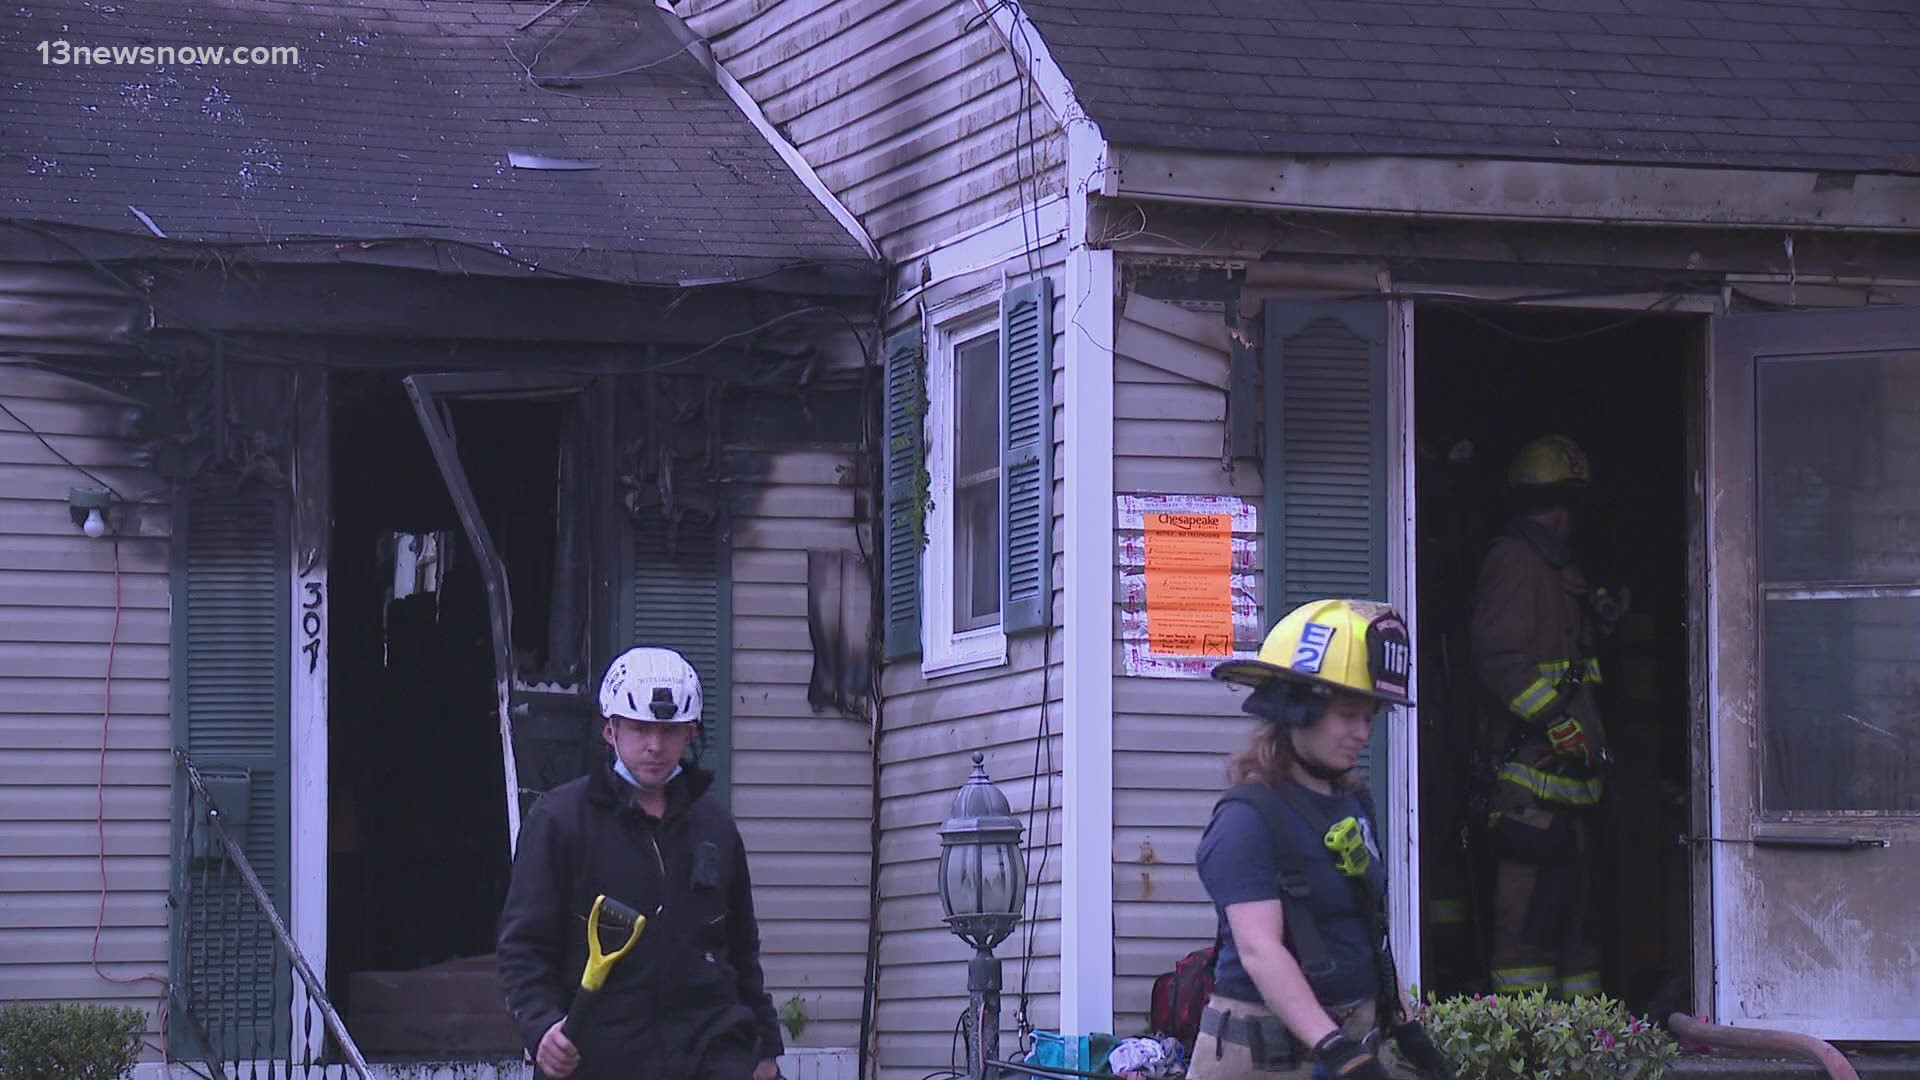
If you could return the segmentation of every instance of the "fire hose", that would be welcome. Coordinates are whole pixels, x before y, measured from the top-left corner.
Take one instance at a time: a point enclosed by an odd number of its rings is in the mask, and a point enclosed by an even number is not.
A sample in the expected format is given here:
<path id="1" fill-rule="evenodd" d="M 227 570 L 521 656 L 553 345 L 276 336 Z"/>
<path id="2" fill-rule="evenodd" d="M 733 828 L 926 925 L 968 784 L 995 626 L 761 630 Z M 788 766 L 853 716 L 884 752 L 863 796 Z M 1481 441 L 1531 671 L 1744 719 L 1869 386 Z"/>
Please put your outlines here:
<path id="1" fill-rule="evenodd" d="M 1679 1038 L 1720 1048 L 1776 1052 L 1820 1065 L 1833 1080 L 1858 1080 L 1857 1072 L 1840 1051 L 1827 1042 L 1797 1033 L 1757 1028 L 1738 1028 L 1709 1023 L 1676 1011 L 1669 1018 L 1669 1028 Z"/>

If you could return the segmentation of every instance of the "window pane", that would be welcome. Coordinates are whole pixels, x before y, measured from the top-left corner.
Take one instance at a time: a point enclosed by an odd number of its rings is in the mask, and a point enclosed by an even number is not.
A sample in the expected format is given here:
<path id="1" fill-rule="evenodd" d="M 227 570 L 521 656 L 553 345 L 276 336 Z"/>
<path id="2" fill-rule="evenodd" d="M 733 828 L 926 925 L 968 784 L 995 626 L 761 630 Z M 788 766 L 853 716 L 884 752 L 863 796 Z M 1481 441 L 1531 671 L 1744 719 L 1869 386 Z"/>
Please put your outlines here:
<path id="1" fill-rule="evenodd" d="M 1883 356 L 1764 360 L 1757 376 L 1763 574 L 1768 581 L 1910 581 L 1920 577 L 1920 352 Z"/>
<path id="2" fill-rule="evenodd" d="M 1773 599 L 1763 605 L 1765 773 L 1763 801 L 1766 811 L 1920 810 L 1920 649 L 1920 598 Z"/>
<path id="3" fill-rule="evenodd" d="M 967 630 L 997 622 L 1000 602 L 1000 560 L 999 479 L 994 477 L 985 481 L 957 488 L 955 503 L 955 630 Z"/>
<path id="4" fill-rule="evenodd" d="M 956 479 L 965 480 L 998 468 L 1001 419 L 998 332 L 969 340 L 955 349 L 956 381 L 958 396 L 956 434 Z"/>

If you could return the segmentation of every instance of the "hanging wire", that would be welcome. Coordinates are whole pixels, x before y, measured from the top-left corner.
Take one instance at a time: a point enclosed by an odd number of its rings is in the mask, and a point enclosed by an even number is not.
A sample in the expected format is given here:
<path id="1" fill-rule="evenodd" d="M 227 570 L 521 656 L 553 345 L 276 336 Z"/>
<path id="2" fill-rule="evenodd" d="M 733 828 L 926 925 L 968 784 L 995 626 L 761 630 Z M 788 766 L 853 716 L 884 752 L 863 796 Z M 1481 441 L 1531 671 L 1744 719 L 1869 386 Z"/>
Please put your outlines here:
<path id="1" fill-rule="evenodd" d="M 91 480 L 124 503 L 130 501 L 118 489 L 88 469 L 78 464 L 58 449 L 43 435 L 2 401 L 0 401 L 0 410 L 16 424 L 21 431 L 32 436 L 62 463 Z"/>

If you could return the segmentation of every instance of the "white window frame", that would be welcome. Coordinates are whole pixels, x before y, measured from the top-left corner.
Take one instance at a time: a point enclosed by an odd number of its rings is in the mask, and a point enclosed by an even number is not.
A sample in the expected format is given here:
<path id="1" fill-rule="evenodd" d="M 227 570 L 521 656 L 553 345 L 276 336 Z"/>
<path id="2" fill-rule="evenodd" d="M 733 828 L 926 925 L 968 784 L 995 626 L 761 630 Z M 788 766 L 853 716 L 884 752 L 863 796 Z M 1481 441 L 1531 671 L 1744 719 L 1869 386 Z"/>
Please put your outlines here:
<path id="1" fill-rule="evenodd" d="M 931 504 L 926 513 L 928 543 L 922 554 L 922 676 L 957 674 L 1006 665 L 1008 658 L 1004 621 L 1004 598 L 1000 622 L 966 631 L 955 630 L 954 465 L 957 433 L 956 386 L 956 347 L 985 333 L 1001 334 L 1000 297 L 975 298 L 955 302 L 928 313 L 928 413 L 924 432 Z M 997 410 L 1004 417 L 1004 401 Z M 1004 573 L 1004 552 L 999 570 Z"/>

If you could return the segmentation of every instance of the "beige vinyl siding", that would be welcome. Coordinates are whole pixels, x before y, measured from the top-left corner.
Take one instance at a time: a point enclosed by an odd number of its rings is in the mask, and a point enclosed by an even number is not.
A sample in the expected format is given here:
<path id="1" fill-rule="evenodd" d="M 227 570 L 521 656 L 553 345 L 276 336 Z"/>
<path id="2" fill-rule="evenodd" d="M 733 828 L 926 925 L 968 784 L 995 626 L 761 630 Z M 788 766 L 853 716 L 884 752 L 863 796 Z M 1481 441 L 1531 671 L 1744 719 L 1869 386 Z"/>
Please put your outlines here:
<path id="1" fill-rule="evenodd" d="M 125 431 L 133 410 L 103 390 L 0 357 L 0 399 L 15 416 L 0 413 L 0 999 L 112 1003 L 143 1007 L 155 1032 L 161 983 L 112 981 L 167 976 L 170 788 L 168 511 L 160 481 L 136 464 Z M 21 427 L 23 422 L 66 456 L 138 503 L 114 511 L 121 528 L 110 723 L 107 719 L 108 655 L 116 614 L 114 542 L 87 539 L 68 517 L 68 489 L 94 485 Z M 95 922 L 102 921 L 98 947 L 99 976 L 92 963 Z M 105 908 L 102 920 L 102 835 L 104 831 Z M 105 735 L 105 788 L 99 787 Z"/>
<path id="2" fill-rule="evenodd" d="M 883 670 L 884 726 L 880 747 L 881 876 L 878 1065 L 885 1080 L 913 1080 L 954 1065 L 955 1027 L 967 1003 L 967 964 L 972 951 L 945 927 L 936 889 L 940 824 L 948 814 L 954 793 L 969 777 L 973 752 L 984 753 L 986 769 L 1029 831 L 1026 841 L 1031 894 L 1027 911 L 1040 914 L 995 950 L 1003 962 L 1002 1051 L 1013 1054 L 1023 972 L 1031 1026 L 1048 1031 L 1058 1027 L 1062 766 L 1062 563 L 1061 559 L 1062 429 L 1066 290 L 1063 285 L 1065 247 L 1059 244 L 1037 253 L 1036 266 L 1054 279 L 1053 349 L 1053 627 L 1047 632 L 1010 636 L 1005 666 L 926 679 L 918 656 L 890 664 Z M 936 284 L 923 298 L 929 308 L 977 291 L 983 303 L 996 303 L 1002 267 Z M 1014 286 L 1026 279 L 1031 267 L 1024 257 L 1003 264 Z M 901 329 L 918 316 L 914 305 L 895 311 L 889 329 Z M 1041 741 L 1043 699 L 1049 739 Z"/>
<path id="3" fill-rule="evenodd" d="M 768 985 L 777 1009 L 799 995 L 809 1021 L 798 1037 L 782 1032 L 793 1047 L 857 1047 L 868 943 L 871 795 L 871 724 L 832 710 L 815 712 L 807 699 L 814 658 L 808 622 L 808 551 L 858 551 L 854 506 L 859 475 L 851 449 L 733 451 L 757 478 L 736 496 L 733 541 L 733 684 L 732 801 L 748 849 Z"/>
<path id="4" fill-rule="evenodd" d="M 1064 191 L 1065 142 L 1056 120 L 1012 59 L 1005 41 L 972 0 L 678 0 L 676 7 L 696 31 L 711 41 L 717 57 L 891 259 L 922 251 L 977 226 L 1004 218 Z"/>
<path id="5" fill-rule="evenodd" d="M 1115 1030 L 1126 1035 L 1145 1030 L 1152 980 L 1186 953 L 1212 942 L 1213 913 L 1194 868 L 1195 849 L 1217 795 L 1225 786 L 1224 764 L 1251 733 L 1251 720 L 1240 712 L 1236 692 L 1208 680 L 1127 677 L 1118 650 L 1121 598 L 1116 594 L 1115 629 L 1114 832 Z M 1133 293 L 1124 297 L 1115 325 L 1115 493 L 1121 494 L 1235 495 L 1255 505 L 1264 531 L 1263 481 L 1256 462 L 1241 459 L 1232 473 L 1222 469 L 1229 363 L 1227 327 L 1219 304 L 1197 309 Z"/>

